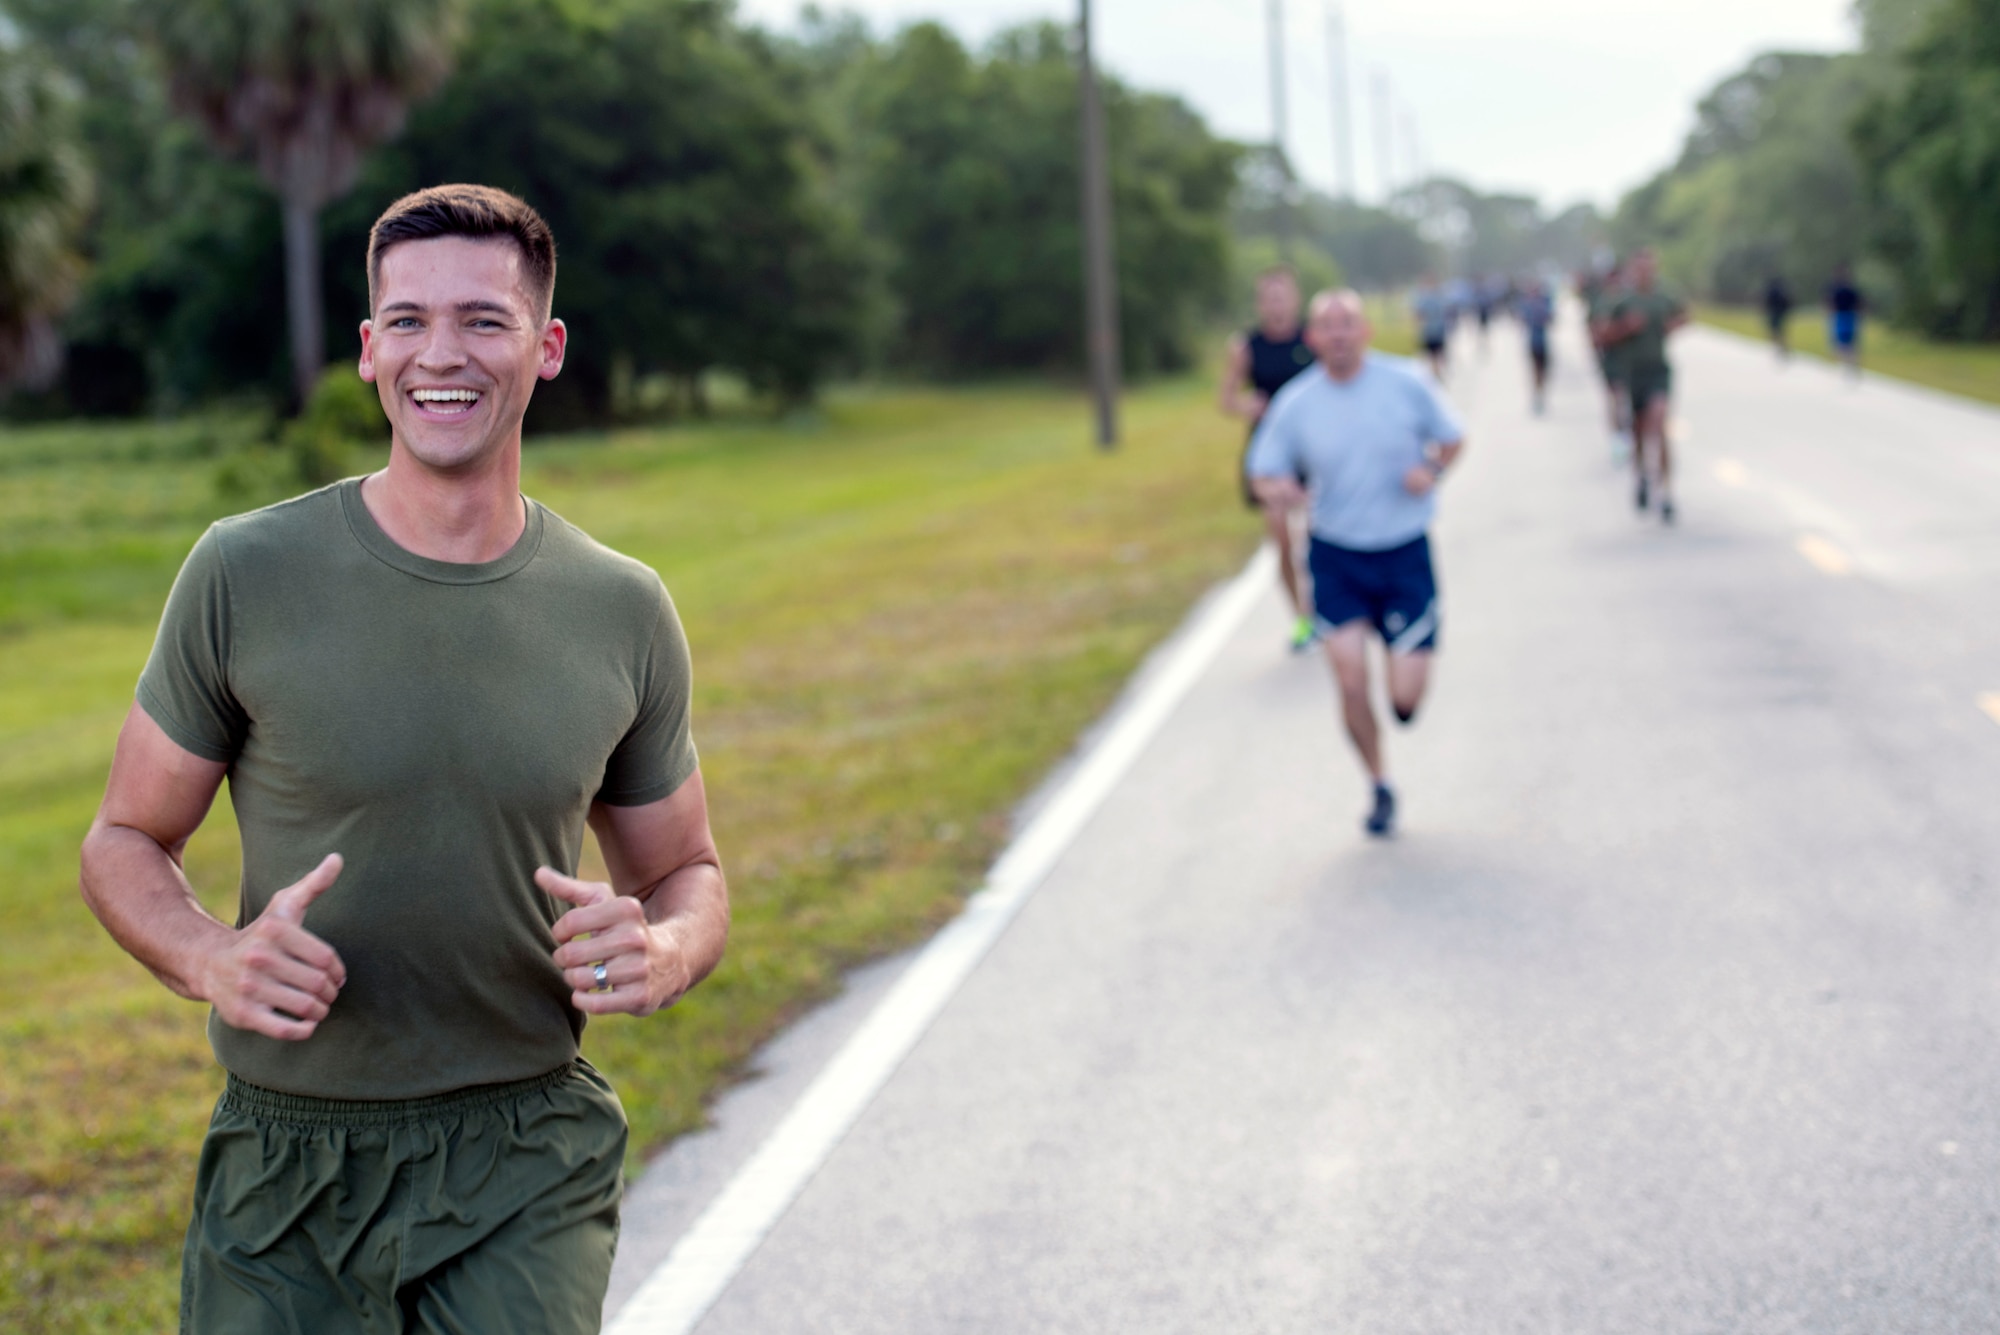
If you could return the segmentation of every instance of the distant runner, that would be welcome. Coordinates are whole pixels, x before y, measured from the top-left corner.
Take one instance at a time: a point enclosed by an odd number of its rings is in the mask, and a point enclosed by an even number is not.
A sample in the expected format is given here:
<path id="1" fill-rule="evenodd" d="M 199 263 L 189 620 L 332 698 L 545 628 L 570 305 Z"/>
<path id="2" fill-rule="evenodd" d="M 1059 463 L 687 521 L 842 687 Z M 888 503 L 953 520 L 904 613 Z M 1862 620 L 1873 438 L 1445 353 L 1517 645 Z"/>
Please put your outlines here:
<path id="1" fill-rule="evenodd" d="M 1220 395 L 1223 412 L 1247 420 L 1253 434 L 1272 397 L 1294 377 L 1314 363 L 1314 356 L 1304 340 L 1300 322 L 1301 298 L 1294 274 L 1280 267 L 1261 274 L 1256 287 L 1258 326 L 1231 340 Z M 1300 653 L 1312 643 L 1316 632 L 1303 582 L 1295 520 L 1303 508 L 1299 503 L 1275 507 L 1258 499 L 1245 472 L 1242 481 L 1245 503 L 1262 511 L 1269 536 L 1278 552 L 1280 579 L 1295 615 L 1290 647 Z M 1243 452 L 1247 464 L 1250 439 L 1247 435 Z"/>
<path id="2" fill-rule="evenodd" d="M 1384 767 L 1380 734 L 1371 702 L 1368 659 L 1371 628 L 1386 646 L 1388 697 L 1399 721 L 1411 723 L 1423 699 L 1439 628 L 1437 592 L 1427 535 L 1435 511 L 1437 482 L 1463 451 L 1463 432 L 1436 387 L 1407 361 L 1369 352 L 1370 326 L 1357 293 L 1323 291 L 1312 302 L 1308 334 L 1322 369 L 1294 380 L 1274 400 L 1252 445 L 1248 469 L 1257 493 L 1271 504 L 1300 504 L 1307 498 L 1300 477 L 1311 486 L 1309 525 L 1314 607 L 1339 690 L 1345 726 L 1373 785 L 1372 805 L 1363 825 L 1370 835 L 1388 836 L 1395 826 L 1396 800 Z"/>
<path id="3" fill-rule="evenodd" d="M 1435 380 L 1442 382 L 1446 375 L 1448 342 L 1455 313 L 1452 301 L 1433 275 L 1428 275 L 1412 301 L 1412 309 L 1418 328 L 1421 345 Z"/>
<path id="4" fill-rule="evenodd" d="M 1586 318 L 1606 389 L 1613 463 L 1621 464 L 1634 453 L 1629 393 L 1626 385 L 1625 352 L 1607 333 L 1610 313 L 1623 293 L 1623 273 L 1615 264 L 1591 283 L 1583 293 L 1586 304 Z"/>
<path id="5" fill-rule="evenodd" d="M 1859 357 L 1861 324 L 1864 303 L 1862 295 L 1853 282 L 1848 267 L 1843 264 L 1836 269 L 1835 280 L 1828 290 L 1827 301 L 1829 312 L 1829 342 L 1836 355 L 1852 377 L 1858 379 L 1860 375 Z"/>
<path id="6" fill-rule="evenodd" d="M 1545 411 L 1547 379 L 1550 361 L 1548 331 L 1553 318 L 1553 305 L 1550 291 L 1546 283 L 1538 280 L 1529 283 L 1516 300 L 1515 310 L 1524 330 L 1531 365 L 1533 411 L 1539 416 Z"/>
<path id="7" fill-rule="evenodd" d="M 1787 322 L 1794 302 L 1790 292 L 1782 277 L 1774 275 L 1767 285 L 1763 301 L 1768 335 L 1780 361 L 1788 360 L 1789 352 Z"/>
<path id="8" fill-rule="evenodd" d="M 1685 304 L 1657 287 L 1657 260 L 1652 251 L 1641 249 L 1627 263 L 1629 287 L 1612 305 L 1606 322 L 1606 337 L 1622 354 L 1635 434 L 1635 506 L 1643 512 L 1656 497 L 1661 521 L 1671 524 L 1676 516 L 1672 493 L 1672 462 L 1667 428 L 1673 375 L 1665 353 L 1668 336 L 1689 322 Z"/>

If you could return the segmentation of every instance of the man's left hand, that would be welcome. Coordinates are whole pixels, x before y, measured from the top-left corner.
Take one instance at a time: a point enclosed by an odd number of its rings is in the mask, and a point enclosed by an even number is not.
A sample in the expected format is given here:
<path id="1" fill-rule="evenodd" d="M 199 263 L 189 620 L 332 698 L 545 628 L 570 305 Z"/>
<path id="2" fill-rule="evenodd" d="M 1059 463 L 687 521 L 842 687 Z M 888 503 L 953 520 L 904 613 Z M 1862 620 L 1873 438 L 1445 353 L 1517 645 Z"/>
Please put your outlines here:
<path id="1" fill-rule="evenodd" d="M 687 960 L 672 932 L 647 920 L 644 903 L 636 897 L 618 895 L 608 883 L 583 881 L 543 867 L 534 874 L 538 887 L 573 906 L 551 928 L 559 945 L 553 957 L 572 989 L 572 1005 L 588 1014 L 623 1013 L 646 1016 L 677 1001 L 694 983 Z M 606 990 L 599 990 L 594 965 L 603 964 Z"/>
<path id="2" fill-rule="evenodd" d="M 1406 491 L 1414 497 L 1424 497 L 1435 487 L 1439 477 L 1438 471 L 1431 465 L 1427 463 L 1414 466 L 1405 474 L 1404 483 Z"/>

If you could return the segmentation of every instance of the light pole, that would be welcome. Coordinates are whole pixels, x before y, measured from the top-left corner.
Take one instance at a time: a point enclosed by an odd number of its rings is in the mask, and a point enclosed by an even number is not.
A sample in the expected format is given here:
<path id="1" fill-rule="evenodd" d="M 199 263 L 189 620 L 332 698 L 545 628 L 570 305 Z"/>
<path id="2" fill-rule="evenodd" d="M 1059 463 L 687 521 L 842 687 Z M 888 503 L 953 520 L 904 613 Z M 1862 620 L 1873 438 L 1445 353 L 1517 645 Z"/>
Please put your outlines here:
<path id="1" fill-rule="evenodd" d="M 1359 192 L 1354 174 L 1352 123 L 1348 72 L 1348 59 L 1344 8 L 1339 0 L 1329 0 L 1326 11 L 1337 192 L 1342 199 L 1353 200 Z"/>
<path id="2" fill-rule="evenodd" d="M 1287 109 L 1283 31 L 1283 0 L 1268 0 L 1269 76 L 1272 105 L 1272 129 L 1279 194 L 1277 224 L 1280 258 L 1288 267 L 1293 261 L 1293 224 L 1290 175 L 1286 165 Z"/>
<path id="3" fill-rule="evenodd" d="M 1079 0 L 1078 33 L 1079 37 L 1081 126 L 1081 183 L 1085 278 L 1087 355 L 1095 409 L 1097 447 L 1105 451 L 1115 449 L 1118 439 L 1117 404 L 1120 375 L 1118 304 L 1112 230 L 1112 207 L 1102 111 L 1092 53 L 1090 0 Z"/>
<path id="4" fill-rule="evenodd" d="M 1377 66 L 1373 75 L 1373 86 L 1375 106 L 1374 125 L 1376 140 L 1376 162 L 1378 177 L 1382 190 L 1384 207 L 1389 207 L 1393 201 L 1395 190 L 1394 151 L 1393 98 L 1386 71 Z"/>

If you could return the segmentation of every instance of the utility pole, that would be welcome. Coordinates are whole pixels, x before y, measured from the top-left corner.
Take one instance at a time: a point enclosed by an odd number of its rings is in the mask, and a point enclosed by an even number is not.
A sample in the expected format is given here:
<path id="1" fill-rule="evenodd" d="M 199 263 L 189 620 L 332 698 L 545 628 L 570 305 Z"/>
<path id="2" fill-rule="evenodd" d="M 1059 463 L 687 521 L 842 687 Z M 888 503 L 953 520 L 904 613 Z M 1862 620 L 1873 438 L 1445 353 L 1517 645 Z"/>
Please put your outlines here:
<path id="1" fill-rule="evenodd" d="M 1079 0 L 1078 35 L 1080 66 L 1082 220 L 1084 233 L 1087 356 L 1095 409 L 1097 448 L 1107 451 L 1115 449 L 1118 441 L 1117 405 L 1120 377 L 1120 349 L 1117 293 L 1112 230 L 1112 206 L 1103 119 L 1092 49 L 1090 0 Z"/>
<path id="2" fill-rule="evenodd" d="M 1351 202 L 1358 194 L 1354 171 L 1351 106 L 1348 71 L 1348 59 L 1344 7 L 1340 0 L 1328 0 L 1326 12 L 1337 196 Z"/>
<path id="3" fill-rule="evenodd" d="M 1393 99 L 1386 71 L 1378 66 L 1373 72 L 1374 113 L 1373 117 L 1376 143 L 1376 166 L 1385 208 L 1393 201 L 1395 186 L 1393 159 L 1394 146 Z"/>
<path id="4" fill-rule="evenodd" d="M 1290 265 L 1293 261 L 1293 213 L 1290 176 L 1285 156 L 1287 133 L 1287 117 L 1283 23 L 1283 0 L 1267 0 L 1269 51 L 1269 76 L 1272 104 L 1272 139 L 1278 171 L 1280 196 L 1277 217 L 1280 256 L 1283 263 Z"/>

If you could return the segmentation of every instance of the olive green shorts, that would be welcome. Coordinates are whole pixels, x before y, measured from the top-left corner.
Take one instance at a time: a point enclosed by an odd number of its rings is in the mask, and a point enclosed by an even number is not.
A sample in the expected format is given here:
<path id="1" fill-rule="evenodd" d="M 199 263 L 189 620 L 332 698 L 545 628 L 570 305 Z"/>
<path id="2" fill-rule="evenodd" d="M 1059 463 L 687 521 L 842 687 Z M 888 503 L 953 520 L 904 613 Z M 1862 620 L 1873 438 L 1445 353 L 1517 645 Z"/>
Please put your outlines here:
<path id="1" fill-rule="evenodd" d="M 584 1335 L 598 1331 L 616 1242 L 627 1121 L 605 1078 L 581 1059 L 535 1079 L 400 1102 L 333 1101 L 281 1094 L 230 1077 L 202 1149 L 182 1267 L 181 1331 L 186 1335 L 462 1332 L 468 1335 Z"/>
<path id="2" fill-rule="evenodd" d="M 1631 367 L 1627 373 L 1626 385 L 1635 417 L 1642 414 L 1654 399 L 1671 395 L 1672 384 L 1671 369 L 1667 366 Z"/>

